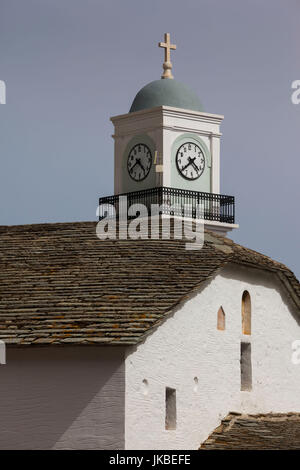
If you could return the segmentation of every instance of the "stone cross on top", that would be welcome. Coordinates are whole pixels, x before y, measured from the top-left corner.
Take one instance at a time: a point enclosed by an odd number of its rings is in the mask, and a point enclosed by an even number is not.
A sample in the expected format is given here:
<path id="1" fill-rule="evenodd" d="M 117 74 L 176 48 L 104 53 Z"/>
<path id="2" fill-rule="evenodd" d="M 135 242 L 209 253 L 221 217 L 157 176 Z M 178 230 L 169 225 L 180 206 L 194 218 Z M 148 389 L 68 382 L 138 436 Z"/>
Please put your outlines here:
<path id="1" fill-rule="evenodd" d="M 164 71 L 162 77 L 161 75 L 162 80 L 167 78 L 172 79 L 174 78 L 171 71 L 172 67 L 172 64 L 170 58 L 170 52 L 173 48 L 174 51 L 176 49 L 176 45 L 171 44 L 170 39 L 170 33 L 165 33 L 165 42 L 160 42 L 159 41 L 158 46 L 164 48 L 165 50 L 165 62 L 163 63 L 163 67 Z"/>

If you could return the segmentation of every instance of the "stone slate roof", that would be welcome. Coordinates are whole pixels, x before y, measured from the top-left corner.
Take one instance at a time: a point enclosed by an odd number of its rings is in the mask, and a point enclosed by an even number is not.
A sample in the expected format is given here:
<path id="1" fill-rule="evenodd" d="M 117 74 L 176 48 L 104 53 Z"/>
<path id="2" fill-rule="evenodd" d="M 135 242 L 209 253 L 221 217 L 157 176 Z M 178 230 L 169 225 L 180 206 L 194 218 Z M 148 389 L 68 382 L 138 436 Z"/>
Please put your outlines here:
<path id="1" fill-rule="evenodd" d="M 276 414 L 244 415 L 236 413 L 230 413 L 222 422 L 220 426 L 213 432 L 205 442 L 201 445 L 200 450 L 300 450 L 300 413 Z"/>
<path id="2" fill-rule="evenodd" d="M 139 341 L 195 289 L 228 263 L 237 263 L 263 269 L 277 274 L 291 299 L 300 311 L 300 285 L 293 273 L 284 266 L 267 257 L 238 245 L 234 241 L 206 232 L 204 249 L 187 252 L 184 240 L 100 240 L 95 236 L 96 222 L 79 222 L 0 227 L 0 338 L 13 345 L 55 344 L 96 344 L 131 345 Z"/>

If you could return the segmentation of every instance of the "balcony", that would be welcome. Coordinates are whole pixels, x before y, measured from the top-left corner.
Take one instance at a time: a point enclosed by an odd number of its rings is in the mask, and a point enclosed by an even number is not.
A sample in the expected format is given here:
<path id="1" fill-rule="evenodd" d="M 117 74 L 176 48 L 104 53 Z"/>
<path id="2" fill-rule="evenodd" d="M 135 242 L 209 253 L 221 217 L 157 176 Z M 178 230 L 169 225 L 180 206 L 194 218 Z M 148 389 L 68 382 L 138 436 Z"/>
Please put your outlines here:
<path id="1" fill-rule="evenodd" d="M 193 191 L 167 187 L 158 187 L 123 194 L 104 197 L 99 198 L 99 219 L 101 220 L 106 217 L 112 218 L 128 217 L 126 218 L 131 219 L 143 214 L 152 215 L 162 214 L 171 216 L 175 216 L 212 221 L 231 224 L 235 224 L 235 204 L 234 197 L 225 195 Z M 142 204 L 144 208 L 133 207 L 132 206 L 138 204 Z"/>

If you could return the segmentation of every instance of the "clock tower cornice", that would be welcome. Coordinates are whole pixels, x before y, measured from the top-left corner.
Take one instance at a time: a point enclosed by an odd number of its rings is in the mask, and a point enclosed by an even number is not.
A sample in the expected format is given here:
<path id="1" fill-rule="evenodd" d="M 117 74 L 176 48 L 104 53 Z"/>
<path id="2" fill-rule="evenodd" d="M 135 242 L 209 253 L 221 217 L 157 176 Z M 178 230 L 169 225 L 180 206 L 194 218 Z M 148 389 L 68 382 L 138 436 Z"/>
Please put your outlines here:
<path id="1" fill-rule="evenodd" d="M 198 129 L 188 128 L 176 126 L 172 126 L 162 125 L 163 126 L 158 126 L 150 128 L 149 127 L 141 128 L 137 128 L 134 134 L 134 129 L 130 132 L 126 132 L 110 135 L 114 139 L 123 138 L 127 136 L 145 134 L 148 132 L 154 132 L 162 129 L 171 131 L 176 132 L 181 132 L 193 134 L 197 133 L 199 136 L 203 136 L 219 138 L 224 134 L 210 131 L 199 131 Z"/>
<path id="2" fill-rule="evenodd" d="M 109 119 L 114 123 L 125 120 L 129 120 L 133 122 L 136 120 L 140 121 L 144 116 L 147 120 L 149 116 L 161 114 L 165 116 L 172 116 L 203 121 L 220 124 L 224 120 L 224 115 L 201 112 L 185 109 L 167 106 L 157 106 L 157 107 L 124 114 L 113 116 Z"/>
<path id="3" fill-rule="evenodd" d="M 223 115 L 199 112 L 164 106 L 149 109 L 132 113 L 115 116 L 110 118 L 115 128 L 114 138 L 139 133 L 143 133 L 152 132 L 156 130 L 169 130 L 175 132 L 195 132 L 201 135 L 219 137 L 222 135 L 218 129 L 223 119 Z"/>

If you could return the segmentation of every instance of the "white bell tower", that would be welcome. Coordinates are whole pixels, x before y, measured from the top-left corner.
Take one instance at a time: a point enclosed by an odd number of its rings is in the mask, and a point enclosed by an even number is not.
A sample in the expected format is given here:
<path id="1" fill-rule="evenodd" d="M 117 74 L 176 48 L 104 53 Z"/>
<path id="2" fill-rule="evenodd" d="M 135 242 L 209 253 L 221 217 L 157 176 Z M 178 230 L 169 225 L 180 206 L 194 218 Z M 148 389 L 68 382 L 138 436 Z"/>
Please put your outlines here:
<path id="1" fill-rule="evenodd" d="M 197 95 L 185 85 L 173 79 L 170 52 L 177 47 L 170 43 L 170 34 L 165 34 L 165 41 L 158 44 L 165 49 L 165 58 L 162 77 L 144 86 L 137 94 L 128 113 L 110 118 L 114 126 L 114 195 L 133 193 L 142 194 L 145 200 L 146 193 L 157 188 L 170 188 L 166 191 L 170 194 L 171 188 L 178 201 L 178 190 L 185 201 L 191 197 L 193 201 L 200 200 L 204 207 L 203 216 L 207 228 L 224 234 L 239 226 L 234 223 L 234 201 L 232 197 L 220 194 L 220 142 L 221 138 L 220 127 L 224 116 L 205 112 Z"/>

